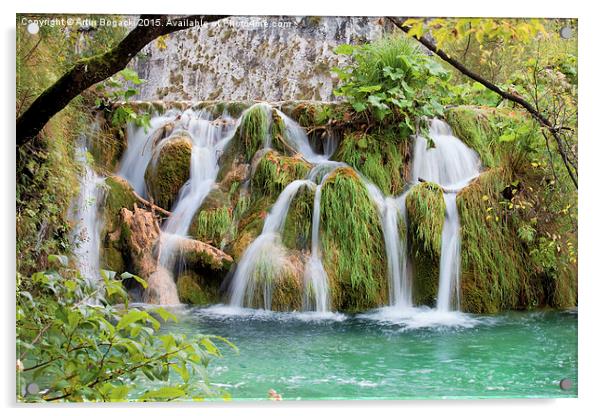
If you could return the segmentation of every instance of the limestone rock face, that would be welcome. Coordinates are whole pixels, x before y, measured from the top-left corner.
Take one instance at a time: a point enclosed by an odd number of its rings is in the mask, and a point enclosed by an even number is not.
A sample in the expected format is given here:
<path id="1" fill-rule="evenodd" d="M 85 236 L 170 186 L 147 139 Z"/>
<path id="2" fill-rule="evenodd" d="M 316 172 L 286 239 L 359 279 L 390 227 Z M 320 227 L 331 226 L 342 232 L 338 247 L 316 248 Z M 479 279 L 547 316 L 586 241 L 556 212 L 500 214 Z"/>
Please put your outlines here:
<path id="1" fill-rule="evenodd" d="M 349 57 L 335 54 L 333 50 L 337 45 L 345 43 L 363 43 L 379 38 L 384 32 L 384 18 L 350 17 L 248 17 L 238 16 L 171 34 L 165 39 L 166 47 L 162 49 L 154 42 L 145 47 L 132 64 L 142 78 L 148 81 L 141 85 L 139 100 L 254 100 L 277 101 L 293 99 L 324 100 L 334 100 L 334 90 L 337 80 L 330 72 L 330 68 L 344 64 Z"/>

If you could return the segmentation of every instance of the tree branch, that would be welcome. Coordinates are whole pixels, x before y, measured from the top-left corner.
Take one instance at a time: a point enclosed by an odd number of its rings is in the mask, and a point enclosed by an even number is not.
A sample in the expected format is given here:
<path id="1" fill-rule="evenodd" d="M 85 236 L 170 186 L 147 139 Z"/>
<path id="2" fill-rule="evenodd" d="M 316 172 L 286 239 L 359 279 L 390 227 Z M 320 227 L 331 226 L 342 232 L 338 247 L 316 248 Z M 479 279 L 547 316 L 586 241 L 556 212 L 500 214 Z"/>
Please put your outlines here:
<path id="1" fill-rule="evenodd" d="M 132 58 L 149 43 L 158 37 L 181 30 L 226 18 L 220 15 L 208 16 L 200 16 L 200 15 L 172 18 L 166 15 L 142 15 L 140 18 L 141 22 L 147 20 L 158 24 L 138 25 L 115 47 L 105 53 L 79 61 L 57 81 L 43 92 L 17 120 L 16 125 L 17 138 L 16 143 L 19 148 L 37 136 L 42 129 L 51 118 L 65 107 L 74 98 L 91 86 L 113 75 L 126 67 Z"/>
<path id="2" fill-rule="evenodd" d="M 523 107 L 544 129 L 548 130 L 557 143 L 557 147 L 567 171 L 576 188 L 578 187 L 576 174 L 571 167 L 566 154 L 561 137 L 558 133 L 560 129 L 554 125 L 542 114 L 527 101 L 519 96 L 503 90 L 499 87 L 466 67 L 462 63 L 451 57 L 441 50 L 433 43 L 423 36 L 411 36 L 432 52 L 455 68 L 463 74 L 484 86 L 502 97 Z M 397 27 L 407 34 L 411 27 L 403 26 L 404 20 L 392 17 L 387 18 Z"/>

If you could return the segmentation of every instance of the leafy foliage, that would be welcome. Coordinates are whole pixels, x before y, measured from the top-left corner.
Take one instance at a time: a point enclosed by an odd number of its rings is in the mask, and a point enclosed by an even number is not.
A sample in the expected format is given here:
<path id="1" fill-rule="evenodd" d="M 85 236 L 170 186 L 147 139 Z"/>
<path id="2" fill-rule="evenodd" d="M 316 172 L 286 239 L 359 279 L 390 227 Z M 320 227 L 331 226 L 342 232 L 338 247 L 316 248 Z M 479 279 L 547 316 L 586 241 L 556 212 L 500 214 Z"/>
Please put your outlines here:
<path id="1" fill-rule="evenodd" d="M 449 95 L 448 87 L 449 73 L 438 63 L 424 54 L 409 40 L 401 36 L 388 36 L 379 41 L 361 46 L 341 45 L 334 51 L 339 54 L 351 56 L 352 63 L 346 67 L 333 69 L 341 80 L 341 84 L 334 94 L 346 97 L 358 113 L 367 112 L 375 117 L 379 121 L 396 122 L 402 137 L 416 132 L 416 126 L 423 117 L 434 117 L 443 115 L 442 99 Z"/>
<path id="2" fill-rule="evenodd" d="M 50 256 L 49 261 L 55 266 L 48 271 L 35 273 L 29 279 L 33 285 L 33 291 L 22 290 L 22 277 L 17 283 L 17 397 L 23 401 L 117 401 L 132 400 L 149 401 L 158 400 L 165 401 L 181 399 L 195 400 L 224 393 L 212 386 L 207 378 L 206 368 L 210 361 L 221 356 L 215 340 L 236 348 L 224 339 L 215 336 L 199 335 L 192 337 L 160 331 L 161 321 L 176 321 L 178 317 L 161 308 L 146 310 L 130 307 L 124 281 L 134 279 L 144 286 L 145 282 L 137 276 L 127 273 L 117 276 L 114 272 L 102 271 L 103 282 L 89 282 L 72 269 L 67 268 L 68 259 L 63 256 Z M 146 390 L 136 388 L 137 379 L 146 379 L 152 387 Z M 33 383 L 39 387 L 39 391 L 30 387 Z"/>
<path id="3" fill-rule="evenodd" d="M 95 107 L 104 108 L 111 113 L 110 119 L 114 126 L 123 126 L 130 122 L 134 123 L 139 127 L 143 127 L 147 130 L 150 126 L 150 114 L 145 112 L 139 113 L 130 106 L 126 104 L 129 99 L 139 93 L 135 86 L 140 85 L 144 80 L 140 79 L 137 73 L 130 68 L 126 68 L 96 86 L 96 92 L 101 94 L 95 101 Z M 113 108 L 113 104 L 121 102 L 121 104 Z"/>

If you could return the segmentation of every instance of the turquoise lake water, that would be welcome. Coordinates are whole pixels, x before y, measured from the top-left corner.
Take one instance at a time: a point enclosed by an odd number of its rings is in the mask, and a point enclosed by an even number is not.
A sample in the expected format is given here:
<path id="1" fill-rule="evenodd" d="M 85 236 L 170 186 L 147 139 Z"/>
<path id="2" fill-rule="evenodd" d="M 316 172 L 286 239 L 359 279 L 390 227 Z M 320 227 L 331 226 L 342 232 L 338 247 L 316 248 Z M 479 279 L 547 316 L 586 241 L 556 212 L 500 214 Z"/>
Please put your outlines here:
<path id="1" fill-rule="evenodd" d="M 234 309 L 220 305 L 207 308 L 187 308 L 180 312 L 180 322 L 164 326 L 174 332 L 215 334 L 225 337 L 239 347 L 239 354 L 222 347 L 224 358 L 213 360 L 209 369 L 212 382 L 230 393 L 234 400 L 265 400 L 269 389 L 274 389 L 285 400 L 350 399 L 514 398 L 531 397 L 538 398 L 577 397 L 577 311 L 515 312 L 487 316 L 455 313 L 441 314 L 425 308 L 403 313 L 387 308 L 359 315 L 295 313 L 281 313 Z M 558 383 L 565 378 L 573 382 L 570 389 L 562 390 Z"/>

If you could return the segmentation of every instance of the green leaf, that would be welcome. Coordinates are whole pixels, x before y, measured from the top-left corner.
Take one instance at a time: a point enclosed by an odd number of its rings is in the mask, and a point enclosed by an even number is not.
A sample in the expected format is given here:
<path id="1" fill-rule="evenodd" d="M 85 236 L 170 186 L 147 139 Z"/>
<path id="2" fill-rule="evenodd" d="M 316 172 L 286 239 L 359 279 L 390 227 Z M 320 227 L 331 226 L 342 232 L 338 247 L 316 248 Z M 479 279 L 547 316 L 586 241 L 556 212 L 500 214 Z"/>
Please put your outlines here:
<path id="1" fill-rule="evenodd" d="M 127 400 L 127 396 L 130 390 L 130 386 L 125 385 L 121 385 L 119 386 L 115 386 L 111 388 L 109 395 L 110 400 L 114 402 L 118 402 L 125 401 Z"/>
<path id="2" fill-rule="evenodd" d="M 357 144 L 358 148 L 363 149 L 367 149 L 368 145 L 368 143 L 365 137 L 363 137 L 357 141 Z"/>
<path id="3" fill-rule="evenodd" d="M 121 318 L 118 323 L 116 329 L 119 330 L 124 328 L 135 322 L 142 320 L 146 320 L 149 316 L 148 313 L 136 309 L 132 309 Z"/>
<path id="4" fill-rule="evenodd" d="M 137 282 L 145 289 L 148 287 L 148 283 L 142 278 L 141 277 L 134 274 L 127 272 L 125 272 L 120 275 L 122 279 L 133 279 Z"/>
<path id="5" fill-rule="evenodd" d="M 178 387 L 165 386 L 159 389 L 147 392 L 140 397 L 141 400 L 149 400 L 149 399 L 165 401 L 165 400 L 172 399 L 184 396 L 186 393 L 184 390 Z"/>
<path id="6" fill-rule="evenodd" d="M 153 310 L 161 317 L 163 321 L 167 322 L 169 319 L 175 322 L 179 321 L 175 315 L 168 311 L 163 308 L 160 307 Z"/>
<path id="7" fill-rule="evenodd" d="M 507 132 L 509 133 L 504 133 L 504 134 L 500 136 L 498 140 L 501 142 L 511 142 L 515 141 L 516 137 L 515 133 L 513 132 Z"/>
<path id="8" fill-rule="evenodd" d="M 137 72 L 129 68 L 126 68 L 119 72 L 119 73 L 125 80 L 131 82 L 136 85 L 141 84 L 143 80 L 140 80 L 138 75 Z"/>
<path id="9" fill-rule="evenodd" d="M 353 103 L 352 106 L 356 112 L 360 112 L 364 111 L 367 107 L 366 104 L 362 102 L 357 101 Z"/>
<path id="10" fill-rule="evenodd" d="M 371 86 L 363 86 L 358 89 L 358 91 L 363 92 L 370 93 L 380 91 L 382 87 L 381 85 L 373 85 Z"/>

